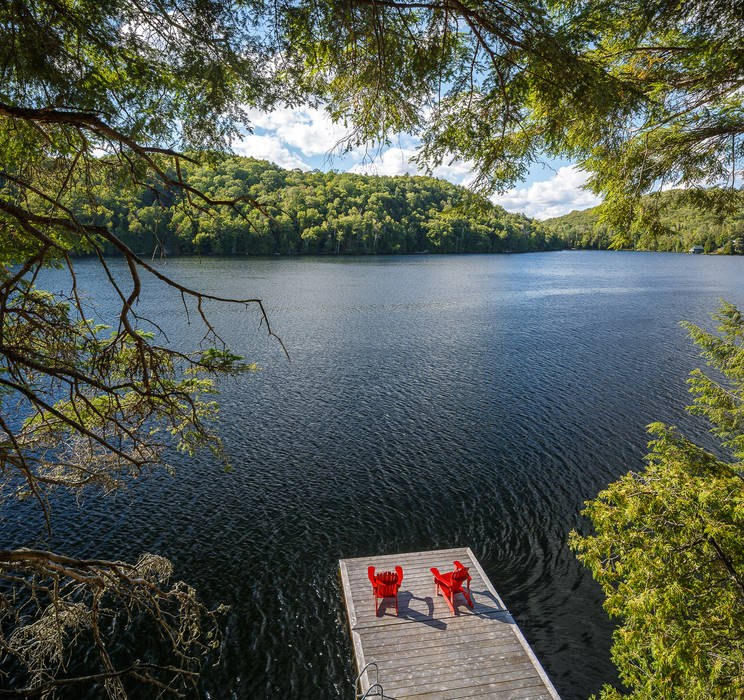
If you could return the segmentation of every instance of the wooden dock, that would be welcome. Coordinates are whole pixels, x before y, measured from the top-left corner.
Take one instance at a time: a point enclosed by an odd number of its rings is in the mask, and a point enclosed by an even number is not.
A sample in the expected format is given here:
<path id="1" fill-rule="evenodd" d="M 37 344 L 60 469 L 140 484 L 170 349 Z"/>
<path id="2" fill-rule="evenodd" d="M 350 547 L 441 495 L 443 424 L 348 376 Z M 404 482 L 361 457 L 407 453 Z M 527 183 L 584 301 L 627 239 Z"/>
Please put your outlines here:
<path id="1" fill-rule="evenodd" d="M 469 547 L 464 548 L 339 560 L 340 571 L 358 672 L 369 662 L 376 661 L 385 698 L 425 700 L 452 700 L 460 698 L 538 699 L 561 700 L 535 655 Z M 451 571 L 453 559 L 470 568 L 471 592 L 474 608 L 470 609 L 460 593 L 455 599 L 457 615 L 453 616 L 444 599 L 435 595 L 431 567 L 436 567 L 442 572 Z M 382 600 L 376 617 L 372 589 L 366 571 L 371 564 L 380 572 L 403 566 L 403 581 L 398 594 L 399 614 L 396 618 L 394 599 Z M 369 668 L 361 677 L 361 690 L 366 692 L 376 680 L 374 668 Z"/>

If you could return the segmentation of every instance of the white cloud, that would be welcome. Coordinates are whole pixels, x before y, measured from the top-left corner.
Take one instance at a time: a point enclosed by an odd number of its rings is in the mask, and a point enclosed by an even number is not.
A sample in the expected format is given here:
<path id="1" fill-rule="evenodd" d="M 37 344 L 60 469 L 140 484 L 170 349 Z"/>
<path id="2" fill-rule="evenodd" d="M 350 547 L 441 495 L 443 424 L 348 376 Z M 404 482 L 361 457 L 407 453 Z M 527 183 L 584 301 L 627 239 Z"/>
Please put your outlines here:
<path id="1" fill-rule="evenodd" d="M 381 154 L 368 161 L 358 163 L 349 169 L 348 172 L 360 174 L 370 174 L 384 176 L 392 176 L 408 174 L 417 174 L 418 170 L 416 164 L 409 161 L 416 154 L 414 149 L 394 147 L 388 149 Z"/>
<path id="2" fill-rule="evenodd" d="M 471 184 L 475 177 L 472 165 L 464 161 L 457 160 L 449 164 L 443 164 L 434 168 L 433 173 L 434 177 L 442 178 L 454 183 L 467 187 Z"/>
<path id="3" fill-rule="evenodd" d="M 349 172 L 361 174 L 372 174 L 386 176 L 425 174 L 425 168 L 420 168 L 411 160 L 416 154 L 415 143 L 410 140 L 406 144 L 411 147 L 392 147 L 368 160 L 362 161 L 349 168 Z M 468 163 L 457 160 L 449 164 L 443 164 L 434 168 L 431 174 L 435 177 L 445 179 L 456 184 L 468 185 L 474 177 L 472 168 Z"/>
<path id="4" fill-rule="evenodd" d="M 324 169 L 332 162 L 333 152 L 350 132 L 343 124 L 334 123 L 324 110 L 307 107 L 299 108 L 283 107 L 270 112 L 249 109 L 246 113 L 256 133 L 247 136 L 234 147 L 238 153 L 271 160 L 281 166 L 308 169 L 307 161 Z M 391 176 L 407 174 L 423 174 L 424 170 L 410 162 L 420 142 L 413 134 L 402 133 L 397 136 L 397 145 L 380 152 L 370 151 L 362 147 L 355 148 L 340 158 L 342 168 L 353 173 Z M 433 169 L 433 175 L 466 186 L 473 180 L 472 167 L 460 160 L 449 164 L 443 164 Z M 321 166 L 321 156 L 325 156 L 329 159 Z"/>
<path id="5" fill-rule="evenodd" d="M 575 166 L 566 166 L 559 168 L 555 176 L 546 181 L 532 183 L 529 187 L 512 189 L 501 195 L 492 196 L 492 201 L 509 211 L 523 213 L 533 218 L 544 219 L 562 215 L 574 210 L 581 210 L 600 204 L 602 200 L 592 193 L 582 188 L 587 179 L 587 174 L 581 171 Z"/>
<path id="6" fill-rule="evenodd" d="M 277 136 L 270 135 L 248 134 L 240 142 L 233 145 L 234 151 L 240 155 L 268 160 L 284 168 L 291 169 L 298 168 L 304 170 L 310 170 L 311 166 L 289 150 Z"/>
<path id="7" fill-rule="evenodd" d="M 276 137 L 292 148 L 296 148 L 305 156 L 323 155 L 330 154 L 339 143 L 347 134 L 347 128 L 342 124 L 335 124 L 325 111 L 312 108 L 280 108 L 270 112 L 248 110 L 248 117 L 253 126 Z"/>

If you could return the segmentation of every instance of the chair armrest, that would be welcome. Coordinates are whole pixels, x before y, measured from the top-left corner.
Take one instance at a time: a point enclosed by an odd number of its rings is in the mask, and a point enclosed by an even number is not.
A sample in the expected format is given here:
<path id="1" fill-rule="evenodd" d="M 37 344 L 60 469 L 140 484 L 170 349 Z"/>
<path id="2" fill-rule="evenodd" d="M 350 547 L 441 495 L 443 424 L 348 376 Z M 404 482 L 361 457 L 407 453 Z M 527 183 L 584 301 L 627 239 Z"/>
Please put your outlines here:
<path id="1" fill-rule="evenodd" d="M 396 565 L 395 570 L 398 577 L 397 584 L 397 586 L 400 586 L 402 582 L 403 578 L 403 572 L 402 567 Z"/>
<path id="2" fill-rule="evenodd" d="M 439 583 L 449 589 L 452 585 L 444 579 L 442 577 L 440 573 L 436 567 L 432 567 L 430 570 L 434 577 L 435 581 Z"/>
<path id="3" fill-rule="evenodd" d="M 376 587 L 377 583 L 375 579 L 375 567 L 373 566 L 369 566 L 368 569 L 368 575 L 369 579 L 372 584 L 373 588 Z"/>

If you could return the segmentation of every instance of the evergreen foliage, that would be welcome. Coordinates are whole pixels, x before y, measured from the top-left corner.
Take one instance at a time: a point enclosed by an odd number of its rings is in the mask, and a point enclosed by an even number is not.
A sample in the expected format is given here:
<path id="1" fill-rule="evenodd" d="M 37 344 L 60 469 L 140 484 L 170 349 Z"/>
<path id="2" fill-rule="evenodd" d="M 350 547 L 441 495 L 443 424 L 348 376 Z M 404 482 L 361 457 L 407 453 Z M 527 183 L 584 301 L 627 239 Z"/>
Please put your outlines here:
<path id="1" fill-rule="evenodd" d="M 572 532 L 571 545 L 602 586 L 606 596 L 605 609 L 621 622 L 614 634 L 612 655 L 630 695 L 605 686 L 600 697 L 606 700 L 627 697 L 637 700 L 652 698 L 732 698 L 744 695 L 744 463 L 744 438 L 741 427 L 744 410 L 744 318 L 736 307 L 724 302 L 715 316 L 719 322 L 719 336 L 685 323 L 714 373 L 693 372 L 688 382 L 695 401 L 687 411 L 706 420 L 720 443 L 719 454 L 713 454 L 685 438 L 676 429 L 657 422 L 648 427 L 653 438 L 646 469 L 641 473 L 630 472 L 598 495 L 585 509 L 597 532 L 585 537 Z"/>
<path id="2" fill-rule="evenodd" d="M 472 0 L 465 2 L 417 0 L 295 0 L 286 18 L 289 74 L 301 86 L 329 101 L 332 113 L 354 127 L 351 144 L 372 137 L 386 139 L 397 130 L 411 131 L 423 137 L 420 162 L 435 165 L 456 157 L 474 165 L 476 188 L 488 191 L 510 188 L 524 176 L 530 163 L 547 155 L 567 157 L 588 172 L 590 187 L 604 198 L 603 217 L 614 229 L 619 247 L 629 245 L 624 235 L 634 229 L 664 235 L 658 209 L 642 206 L 641 195 L 678 186 L 687 206 L 732 213 L 742 206 L 741 165 L 744 160 L 744 47 L 744 15 L 741 2 L 726 0 L 621 0 L 617 2 L 520 1 L 512 3 Z"/>
<path id="3" fill-rule="evenodd" d="M 29 530 L 21 542 L 4 542 L 0 552 L 0 646 L 2 650 L 1 696 L 51 698 L 84 686 L 92 696 L 115 698 L 197 694 L 197 677 L 208 656 L 219 655 L 221 637 L 216 610 L 206 606 L 192 587 L 179 580 L 167 558 L 144 552 L 133 562 L 84 557 L 82 551 L 52 552 L 41 547 L 52 541 L 55 495 L 67 491 L 80 500 L 86 492 L 112 493 L 157 468 L 172 470 L 167 458 L 176 450 L 212 449 L 218 461 L 229 467 L 213 425 L 218 408 L 213 399 L 216 378 L 257 369 L 227 349 L 202 309 L 205 295 L 173 280 L 137 255 L 104 226 L 96 225 L 96 190 L 125 193 L 158 181 L 162 190 L 187 192 L 196 211 L 221 206 L 179 180 L 180 157 L 172 148 L 226 149 L 245 107 L 269 104 L 275 95 L 265 79 L 266 51 L 250 34 L 255 19 L 244 5 L 200 0 L 135 0 L 14 0 L 0 4 L 0 504 L 26 499 L 42 512 L 46 531 Z M 175 290 L 205 325 L 203 345 L 192 350 L 169 346 L 155 319 L 143 319 L 136 311 L 145 275 Z M 106 325 L 78 287 L 74 252 L 95 253 L 109 282 L 110 299 L 120 305 Z M 54 295 L 36 287 L 41 269 L 57 266 L 68 282 Z M 103 254 L 108 246 L 126 258 L 126 280 L 113 274 Z M 146 648 L 139 659 L 128 654 L 123 636 L 136 635 Z M 259 299 L 237 301 L 263 309 Z"/>
<path id="4" fill-rule="evenodd" d="M 96 187 L 96 206 L 91 209 L 86 198 L 78 199 L 73 206 L 80 216 L 108 229 L 130 247 L 147 255 L 160 248 L 169 253 L 232 254 L 376 254 L 422 252 L 524 252 L 562 247 L 561 240 L 538 223 L 522 215 L 511 214 L 446 181 L 416 176 L 383 177 L 288 170 L 252 158 L 229 157 L 202 166 L 184 165 L 182 171 L 185 181 L 214 200 L 249 197 L 249 205 L 222 208 L 216 212 L 187 211 L 175 205 L 175 195 L 166 188 L 123 189 L 101 182 Z M 106 252 L 116 252 L 109 243 Z"/>

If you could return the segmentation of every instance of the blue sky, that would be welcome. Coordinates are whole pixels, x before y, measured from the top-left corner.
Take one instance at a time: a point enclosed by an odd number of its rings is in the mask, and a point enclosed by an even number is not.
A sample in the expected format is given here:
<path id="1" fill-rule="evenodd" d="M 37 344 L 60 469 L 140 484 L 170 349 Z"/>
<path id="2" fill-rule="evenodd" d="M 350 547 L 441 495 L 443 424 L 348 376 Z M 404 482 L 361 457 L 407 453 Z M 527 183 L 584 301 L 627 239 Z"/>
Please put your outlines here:
<path id="1" fill-rule="evenodd" d="M 416 165 L 409 162 L 417 144 L 414 137 L 403 135 L 390 147 L 367 153 L 360 149 L 340 156 L 336 147 L 346 133 L 344 126 L 334 124 L 323 111 L 310 108 L 280 108 L 270 113 L 252 111 L 248 113 L 255 131 L 232 145 L 236 153 L 271 161 L 284 168 L 314 169 L 385 175 L 417 174 Z M 600 200 L 582 188 L 586 176 L 569 162 L 554 160 L 542 165 L 534 166 L 523 183 L 502 195 L 495 195 L 492 200 L 509 211 L 522 213 L 540 219 L 561 215 L 575 209 L 584 209 L 598 204 Z M 465 186 L 472 178 L 471 168 L 463 161 L 435 168 L 434 175 Z"/>

